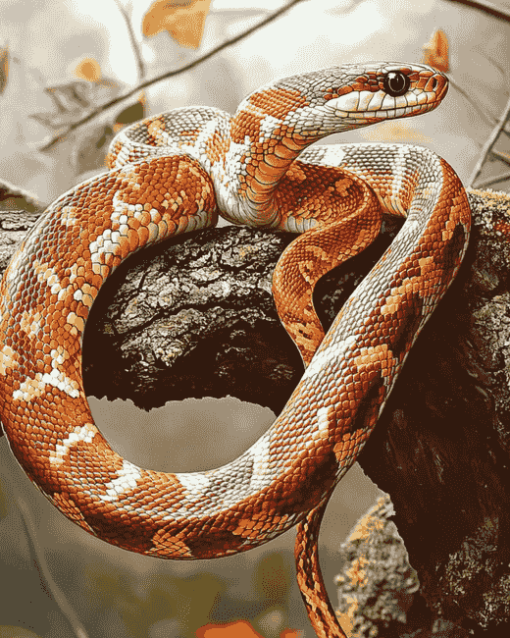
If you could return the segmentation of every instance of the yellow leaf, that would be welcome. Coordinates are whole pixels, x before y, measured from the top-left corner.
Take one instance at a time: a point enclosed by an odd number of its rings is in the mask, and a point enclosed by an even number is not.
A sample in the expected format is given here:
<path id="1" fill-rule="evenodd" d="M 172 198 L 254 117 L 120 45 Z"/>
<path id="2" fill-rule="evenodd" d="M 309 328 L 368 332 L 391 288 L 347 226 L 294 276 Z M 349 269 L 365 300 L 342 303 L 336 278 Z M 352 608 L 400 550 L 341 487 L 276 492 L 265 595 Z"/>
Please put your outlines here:
<path id="1" fill-rule="evenodd" d="M 7 84 L 8 73 L 9 69 L 8 60 L 9 60 L 8 55 L 8 48 L 6 47 L 4 48 L 0 48 L 0 94 L 3 92 Z"/>
<path id="2" fill-rule="evenodd" d="M 205 22 L 209 9 L 211 0 L 155 0 L 145 15 L 142 27 L 144 36 L 151 37 L 165 30 L 182 46 L 193 48 L 198 48 L 202 39 Z"/>
<path id="3" fill-rule="evenodd" d="M 263 638 L 260 634 L 256 632 L 248 621 L 242 620 L 224 624 L 213 624 L 211 623 L 198 629 L 195 635 L 199 638 Z"/>
<path id="4" fill-rule="evenodd" d="M 96 60 L 92 58 L 84 58 L 77 64 L 74 70 L 74 75 L 79 78 L 91 82 L 96 82 L 100 80 L 101 76 L 101 71 L 100 66 Z"/>
<path id="5" fill-rule="evenodd" d="M 448 39 L 444 31 L 437 29 L 433 33 L 428 43 L 423 46 L 423 54 L 422 61 L 440 71 L 445 72 L 449 72 L 448 45 Z"/>

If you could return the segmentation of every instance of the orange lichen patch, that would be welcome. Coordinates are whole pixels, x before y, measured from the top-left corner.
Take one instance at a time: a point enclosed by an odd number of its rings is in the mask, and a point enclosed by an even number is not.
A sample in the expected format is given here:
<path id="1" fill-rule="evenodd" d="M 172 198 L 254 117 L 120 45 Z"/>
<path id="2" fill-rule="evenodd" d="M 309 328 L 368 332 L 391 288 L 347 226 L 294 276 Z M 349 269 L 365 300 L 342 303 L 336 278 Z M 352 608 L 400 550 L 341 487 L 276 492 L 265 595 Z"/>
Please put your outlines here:
<path id="1" fill-rule="evenodd" d="M 101 78 L 101 69 L 99 64 L 94 58 L 88 57 L 78 62 L 74 69 L 74 75 L 79 78 L 91 82 L 98 82 Z"/>
<path id="2" fill-rule="evenodd" d="M 348 542 L 351 543 L 358 541 L 364 541 L 371 537 L 374 531 L 382 531 L 384 528 L 384 522 L 378 515 L 374 515 L 374 511 L 383 506 L 386 498 L 382 497 L 377 500 L 377 505 L 371 509 L 368 513 L 359 520 L 354 531 L 349 537 Z"/>
<path id="3" fill-rule="evenodd" d="M 494 229 L 497 231 L 501 232 L 504 236 L 510 239 L 510 223 L 502 222 L 496 222 L 494 225 Z"/>
<path id="4" fill-rule="evenodd" d="M 449 72 L 449 46 L 448 39 L 444 31 L 440 29 L 436 29 L 432 34 L 430 40 L 422 47 L 423 51 L 422 62 L 435 68 L 440 71 L 445 72 Z"/>
<path id="5" fill-rule="evenodd" d="M 368 583 L 368 576 L 365 567 L 369 564 L 369 560 L 364 556 L 362 555 L 353 561 L 352 566 L 348 569 L 346 573 L 350 580 L 351 586 L 356 587 L 365 587 Z"/>
<path id="6" fill-rule="evenodd" d="M 286 89 L 276 88 L 259 92 L 253 95 L 249 98 L 249 102 L 265 113 L 279 119 L 283 120 L 290 113 L 305 106 L 309 106 L 308 100 L 300 91 Z"/>
<path id="7" fill-rule="evenodd" d="M 209 10 L 211 0 L 192 0 L 184 5 L 176 0 L 155 0 L 143 18 L 142 30 L 145 37 L 151 37 L 166 30 L 180 45 L 191 48 L 198 48 L 202 40 L 206 18 Z"/>
<path id="8" fill-rule="evenodd" d="M 235 622 L 223 624 L 216 624 L 210 623 L 196 630 L 195 634 L 197 638 L 263 638 L 263 636 L 254 630 L 250 623 L 247 621 L 235 621 Z"/>

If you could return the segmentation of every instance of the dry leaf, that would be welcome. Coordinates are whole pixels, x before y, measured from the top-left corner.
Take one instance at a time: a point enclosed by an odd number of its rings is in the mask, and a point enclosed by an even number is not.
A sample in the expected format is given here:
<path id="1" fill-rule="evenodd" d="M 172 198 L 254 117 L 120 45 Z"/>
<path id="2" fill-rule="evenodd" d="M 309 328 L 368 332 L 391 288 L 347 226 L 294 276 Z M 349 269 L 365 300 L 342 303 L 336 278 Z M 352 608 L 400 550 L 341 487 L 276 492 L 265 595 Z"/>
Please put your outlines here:
<path id="1" fill-rule="evenodd" d="M 142 28 L 144 36 L 151 37 L 165 30 L 182 46 L 193 48 L 198 48 L 202 39 L 205 22 L 209 9 L 211 0 L 155 0 L 145 15 Z"/>
<path id="2" fill-rule="evenodd" d="M 116 117 L 113 127 L 113 131 L 115 134 L 124 127 L 141 120 L 145 117 L 145 110 L 146 104 L 145 95 L 142 91 L 138 97 L 137 101 L 121 111 Z"/>
<path id="3" fill-rule="evenodd" d="M 428 43 L 423 46 L 423 54 L 422 61 L 440 71 L 445 72 L 449 72 L 448 45 L 448 39 L 444 31 L 437 29 L 433 33 Z"/>
<path id="4" fill-rule="evenodd" d="M 5 47 L 0 49 L 0 94 L 3 92 L 7 84 L 8 72 L 9 68 L 8 67 L 9 58 L 8 53 L 8 49 L 9 48 Z"/>
<path id="5" fill-rule="evenodd" d="M 263 638 L 260 634 L 254 630 L 249 622 L 245 621 L 237 621 L 232 623 L 222 624 L 209 624 L 204 626 L 197 630 L 195 634 L 197 638 Z"/>
<path id="6" fill-rule="evenodd" d="M 101 77 L 101 70 L 100 66 L 97 61 L 93 58 L 84 58 L 77 64 L 74 70 L 74 75 L 79 78 L 91 82 L 98 82 Z"/>

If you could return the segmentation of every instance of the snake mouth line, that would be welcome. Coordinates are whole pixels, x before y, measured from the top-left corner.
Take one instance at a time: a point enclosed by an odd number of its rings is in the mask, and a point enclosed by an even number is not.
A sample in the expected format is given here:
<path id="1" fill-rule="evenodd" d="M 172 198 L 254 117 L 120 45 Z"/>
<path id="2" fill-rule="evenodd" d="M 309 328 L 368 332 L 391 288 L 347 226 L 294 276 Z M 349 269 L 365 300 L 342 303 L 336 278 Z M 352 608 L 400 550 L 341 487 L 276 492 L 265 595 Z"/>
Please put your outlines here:
<path id="1" fill-rule="evenodd" d="M 352 112 L 339 110 L 335 110 L 335 116 L 351 120 L 358 125 L 363 125 L 364 119 L 367 124 L 379 121 L 395 119 L 405 117 L 409 117 L 425 113 L 436 108 L 439 104 L 441 100 L 437 99 L 436 100 L 417 105 L 403 107 L 382 109 L 376 111 L 356 112 Z"/>

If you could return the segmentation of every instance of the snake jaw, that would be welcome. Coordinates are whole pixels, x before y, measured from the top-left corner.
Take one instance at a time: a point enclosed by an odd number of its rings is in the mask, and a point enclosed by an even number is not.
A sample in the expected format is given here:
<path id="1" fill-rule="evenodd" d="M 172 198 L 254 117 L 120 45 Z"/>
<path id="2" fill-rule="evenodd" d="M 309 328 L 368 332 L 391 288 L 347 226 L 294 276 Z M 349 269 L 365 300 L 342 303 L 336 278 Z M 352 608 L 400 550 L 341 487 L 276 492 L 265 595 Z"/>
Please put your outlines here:
<path id="1" fill-rule="evenodd" d="M 412 86 L 405 94 L 393 96 L 382 90 L 374 92 L 370 90 L 352 91 L 328 100 L 326 108 L 331 111 L 337 118 L 341 118 L 346 126 L 350 123 L 354 126 L 366 126 L 383 120 L 414 116 L 434 109 L 438 106 L 447 90 L 447 84 L 441 84 L 440 91 L 428 90 Z M 432 83 L 428 82 L 427 89 L 431 88 Z"/>
<path id="2" fill-rule="evenodd" d="M 322 83 L 315 86 L 314 100 L 311 100 L 313 109 L 317 110 L 316 100 L 330 115 L 330 119 L 336 120 L 336 126 L 338 131 L 364 126 L 388 119 L 418 115 L 434 109 L 440 104 L 448 89 L 448 79 L 444 74 L 426 65 L 404 65 L 396 63 L 382 64 L 367 64 L 362 68 L 356 65 L 348 65 L 339 69 L 329 69 L 324 72 L 324 79 Z"/>

